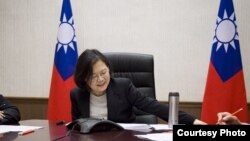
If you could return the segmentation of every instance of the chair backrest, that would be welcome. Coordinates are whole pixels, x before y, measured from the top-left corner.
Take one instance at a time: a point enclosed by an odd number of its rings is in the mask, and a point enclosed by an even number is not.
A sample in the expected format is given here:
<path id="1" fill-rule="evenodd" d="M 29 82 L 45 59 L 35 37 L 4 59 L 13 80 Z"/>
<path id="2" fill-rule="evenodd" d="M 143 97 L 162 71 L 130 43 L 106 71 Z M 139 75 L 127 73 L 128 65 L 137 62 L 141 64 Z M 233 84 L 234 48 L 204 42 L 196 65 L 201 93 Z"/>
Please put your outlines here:
<path id="1" fill-rule="evenodd" d="M 125 77 L 130 79 L 133 83 L 137 89 L 146 95 L 155 99 L 156 98 L 155 93 L 154 71 L 154 62 L 153 55 L 145 54 L 133 53 L 115 52 L 111 52 L 109 53 L 104 53 L 104 54 L 107 58 L 109 61 L 113 71 L 113 77 Z M 149 114 L 139 110 L 134 107 L 135 112 L 136 116 L 136 123 L 145 123 L 154 124 L 158 123 L 157 118 L 156 116 L 152 115 Z"/>

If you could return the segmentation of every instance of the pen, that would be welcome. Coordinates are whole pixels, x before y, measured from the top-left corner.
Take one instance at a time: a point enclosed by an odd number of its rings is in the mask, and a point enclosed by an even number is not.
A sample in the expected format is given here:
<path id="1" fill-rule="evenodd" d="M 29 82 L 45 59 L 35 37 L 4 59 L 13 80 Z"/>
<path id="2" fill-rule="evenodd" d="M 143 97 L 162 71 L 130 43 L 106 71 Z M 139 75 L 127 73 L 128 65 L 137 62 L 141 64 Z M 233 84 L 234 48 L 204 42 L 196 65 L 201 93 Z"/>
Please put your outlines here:
<path id="1" fill-rule="evenodd" d="M 233 116 L 237 114 L 239 112 L 243 110 L 243 108 L 241 108 L 231 114 L 231 116 Z M 222 119 L 218 122 L 223 122 L 223 119 Z"/>
<path id="2" fill-rule="evenodd" d="M 26 135 L 30 133 L 33 133 L 35 131 L 31 129 L 29 130 L 23 131 L 18 133 L 18 135 Z"/>
<path id="3" fill-rule="evenodd" d="M 243 108 L 241 108 L 239 109 L 233 113 L 231 114 L 234 115 L 243 110 Z"/>

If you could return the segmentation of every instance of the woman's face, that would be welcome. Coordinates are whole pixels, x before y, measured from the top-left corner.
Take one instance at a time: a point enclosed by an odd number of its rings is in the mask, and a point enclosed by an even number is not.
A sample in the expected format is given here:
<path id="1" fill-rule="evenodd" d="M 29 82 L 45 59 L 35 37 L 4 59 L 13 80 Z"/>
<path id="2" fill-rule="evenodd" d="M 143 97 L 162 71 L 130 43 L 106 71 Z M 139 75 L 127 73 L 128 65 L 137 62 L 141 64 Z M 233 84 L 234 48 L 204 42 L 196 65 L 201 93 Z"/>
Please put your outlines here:
<path id="1" fill-rule="evenodd" d="M 110 81 L 110 76 L 109 69 L 103 61 L 100 60 L 96 62 L 93 66 L 93 70 L 92 75 L 90 79 L 87 83 L 88 85 L 91 89 L 91 93 L 92 93 L 97 96 L 101 96 L 101 95 L 105 94 L 105 93 Z"/>

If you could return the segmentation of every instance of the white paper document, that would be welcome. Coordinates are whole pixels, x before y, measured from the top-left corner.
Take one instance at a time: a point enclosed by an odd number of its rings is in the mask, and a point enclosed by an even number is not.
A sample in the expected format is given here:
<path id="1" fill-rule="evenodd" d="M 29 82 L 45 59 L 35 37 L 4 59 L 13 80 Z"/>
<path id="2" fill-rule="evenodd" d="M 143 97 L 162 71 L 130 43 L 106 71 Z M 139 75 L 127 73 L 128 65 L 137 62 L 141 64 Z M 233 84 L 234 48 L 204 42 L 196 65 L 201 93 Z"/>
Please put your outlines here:
<path id="1" fill-rule="evenodd" d="M 18 132 L 30 130 L 36 130 L 42 128 L 44 127 L 36 126 L 31 126 L 19 125 L 21 126 L 17 125 L 0 125 L 0 133 L 14 132 Z"/>
<path id="2" fill-rule="evenodd" d="M 150 124 L 151 127 L 155 130 L 163 130 L 172 131 L 172 127 L 171 129 L 167 124 Z"/>
<path id="3" fill-rule="evenodd" d="M 152 131 L 152 127 L 150 125 L 146 124 L 138 124 L 124 123 L 117 123 L 125 129 L 128 130 L 138 131 L 143 132 L 148 132 Z"/>
<path id="4" fill-rule="evenodd" d="M 140 131 L 145 132 L 149 132 L 153 130 L 159 130 L 172 131 L 172 127 L 171 129 L 167 124 L 142 124 L 126 123 L 117 123 L 125 129 L 127 130 Z"/>
<path id="5" fill-rule="evenodd" d="M 155 133 L 143 135 L 134 135 L 139 138 L 147 139 L 155 141 L 173 141 L 173 136 L 172 132 L 164 132 L 162 133 Z"/>

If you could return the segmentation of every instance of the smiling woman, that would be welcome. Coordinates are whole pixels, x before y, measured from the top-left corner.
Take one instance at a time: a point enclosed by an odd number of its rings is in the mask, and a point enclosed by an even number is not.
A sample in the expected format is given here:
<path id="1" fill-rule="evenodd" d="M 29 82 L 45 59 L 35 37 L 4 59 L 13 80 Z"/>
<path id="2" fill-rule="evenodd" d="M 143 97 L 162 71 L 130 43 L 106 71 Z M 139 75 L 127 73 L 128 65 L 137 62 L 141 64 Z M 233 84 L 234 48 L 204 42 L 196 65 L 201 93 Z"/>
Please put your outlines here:
<path id="1" fill-rule="evenodd" d="M 70 94 L 72 107 L 72 120 L 76 120 L 80 118 L 98 118 L 111 120 L 111 121 L 123 123 L 134 122 L 136 121 L 136 116 L 134 108 L 135 107 L 147 113 L 155 115 L 167 121 L 168 121 L 168 106 L 159 102 L 152 98 L 147 96 L 136 88 L 129 78 L 124 78 L 118 77 L 116 78 L 112 77 L 109 62 L 105 56 L 96 49 L 86 49 L 79 57 L 76 67 L 74 78 L 76 83 L 78 87 L 73 89 Z M 185 124 L 206 124 L 201 121 L 186 113 L 180 111 L 179 115 L 180 123 Z"/>
<path id="2" fill-rule="evenodd" d="M 105 68 L 98 73 L 94 73 L 91 77 L 91 81 L 96 81 L 97 82 L 100 76 L 101 78 L 104 77 L 105 77 L 105 74 L 106 76 L 109 71 L 109 69 L 107 68 Z"/>

